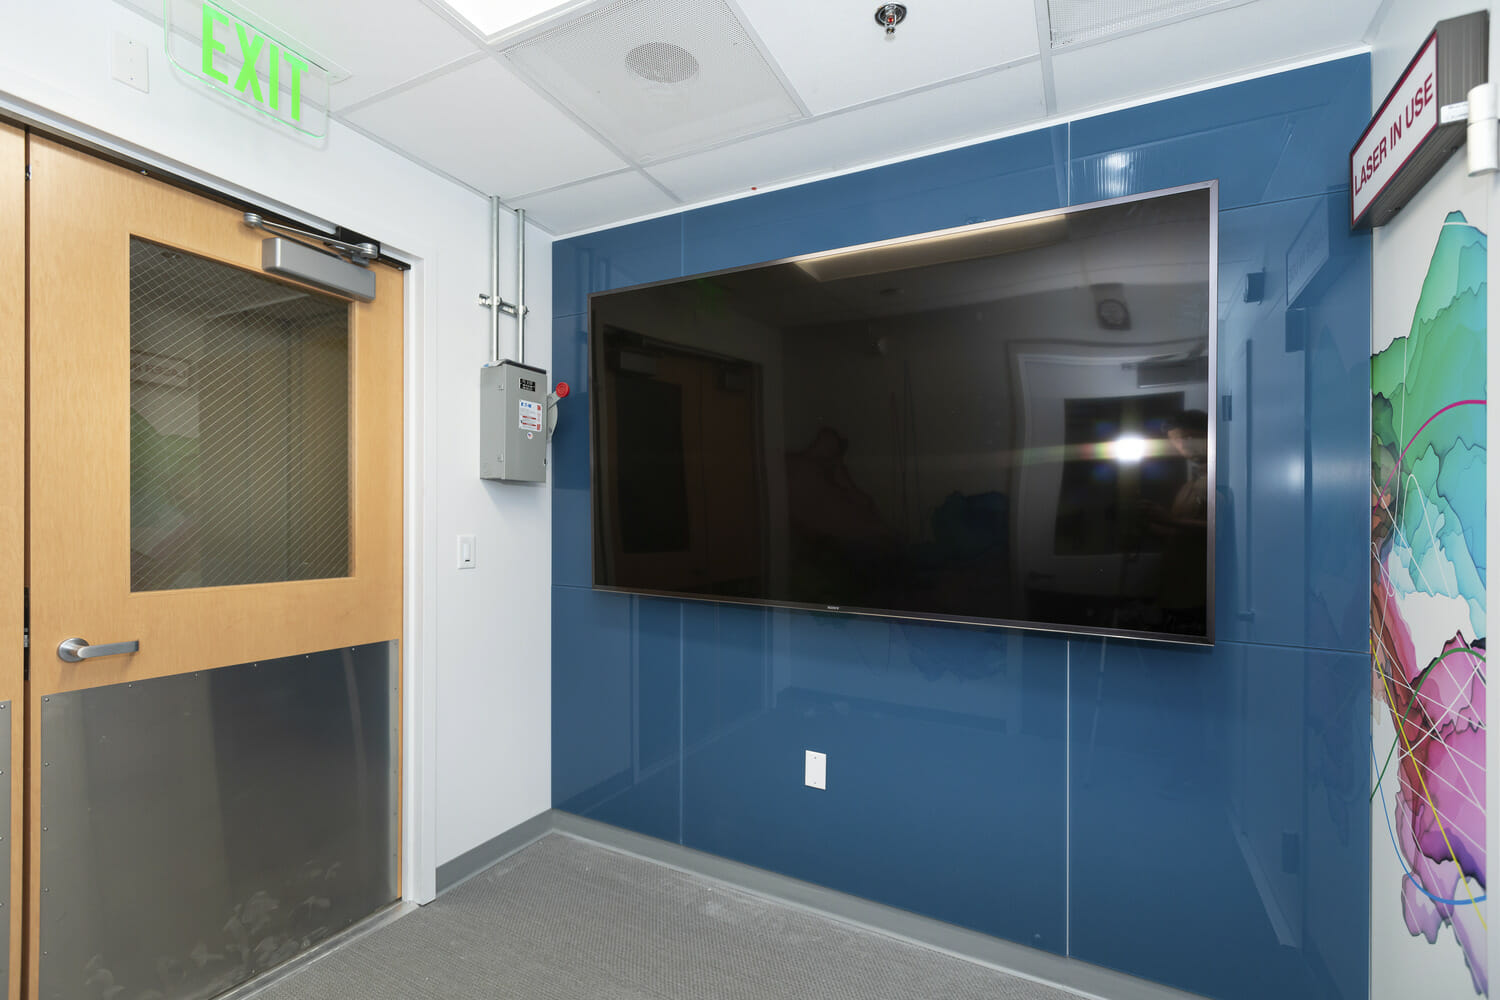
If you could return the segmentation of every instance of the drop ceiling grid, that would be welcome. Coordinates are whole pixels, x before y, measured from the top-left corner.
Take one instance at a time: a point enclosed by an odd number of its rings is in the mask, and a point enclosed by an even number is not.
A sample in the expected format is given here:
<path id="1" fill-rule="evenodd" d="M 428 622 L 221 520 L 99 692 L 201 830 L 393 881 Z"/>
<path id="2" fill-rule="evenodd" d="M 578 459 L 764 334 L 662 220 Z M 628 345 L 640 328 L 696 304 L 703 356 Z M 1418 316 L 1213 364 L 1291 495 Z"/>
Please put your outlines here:
<path id="1" fill-rule="evenodd" d="M 593 7 L 587 13 L 501 49 L 503 57 L 539 90 L 550 93 L 639 165 L 805 116 L 727 0 L 611 0 Z M 657 60 L 636 58 L 652 51 L 674 55 L 674 69 L 682 78 L 652 80 L 651 67 Z"/>
<path id="2" fill-rule="evenodd" d="M 1236 0 L 1160 24 L 1051 49 L 1047 0 L 949 0 L 939 7 L 917 6 L 892 40 L 883 37 L 867 0 L 827 0 L 800 6 L 793 0 L 728 0 L 772 71 L 811 116 L 761 127 L 654 161 L 625 149 L 580 118 L 576 109 L 512 71 L 501 49 L 515 39 L 488 44 L 437 0 L 329 0 L 311 6 L 296 0 L 251 0 L 267 18 L 351 71 L 351 79 L 334 86 L 334 117 L 428 168 L 479 191 L 533 204 L 537 223 L 561 232 L 615 204 L 615 215 L 592 226 L 646 216 L 681 204 L 733 197 L 759 180 L 766 187 L 915 155 L 914 149 L 950 146 L 1134 103 L 1152 94 L 1189 91 L 1277 67 L 1347 53 L 1380 9 L 1380 0 Z M 976 79 L 1013 72 L 992 62 L 964 74 L 965 60 L 999 59 L 1011 51 L 1024 52 L 1026 86 L 1017 93 L 990 90 Z M 451 86 L 486 64 L 493 66 L 480 89 Z M 928 50 L 922 22 L 942 17 L 936 52 Z M 150 17 L 152 0 L 115 0 Z M 566 211 L 567 191 L 578 184 L 579 210 Z M 1033 75 L 1040 75 L 1040 108 L 1031 111 Z M 357 30 L 339 31 L 353 19 Z"/>
<path id="3" fill-rule="evenodd" d="M 1379 0 L 1322 0 L 1314 5 L 1302 0 L 1258 0 L 1112 38 L 1105 42 L 1054 49 L 1052 60 L 1060 112 L 1079 111 L 1113 104 L 1120 99 L 1120 80 L 1130 80 L 1130 94 L 1149 94 L 1184 89 L 1341 50 L 1358 43 L 1360 34 L 1379 5 Z"/>
<path id="4" fill-rule="evenodd" d="M 1047 17 L 1050 27 L 1050 43 L 1057 48 L 1132 31 L 1158 26 L 1173 20 L 1201 15 L 1229 6 L 1246 3 L 1252 0 L 1047 0 Z"/>
<path id="5" fill-rule="evenodd" d="M 761 186 L 757 194 L 864 171 L 1036 130 L 1065 126 L 1067 148 L 1064 154 L 1065 162 L 1072 163 L 1071 126 L 1083 120 L 1191 94 L 1369 53 L 1368 46 L 1352 43 L 1341 47 L 1270 66 L 1234 73 L 1206 81 L 1149 94 L 1128 96 L 1081 111 L 1053 114 L 1020 125 L 924 147 L 918 150 L 860 162 L 846 167 Z M 749 197 L 753 192 L 735 188 L 704 198 L 684 199 L 685 205 L 662 211 L 646 211 L 575 229 L 558 229 L 552 234 L 558 239 L 568 239 L 603 229 L 646 221 L 666 215 Z M 563 185 L 545 193 L 549 195 L 564 193 L 571 185 Z M 1064 196 L 1071 202 L 1075 200 L 1070 181 Z"/>
<path id="6" fill-rule="evenodd" d="M 1034 57 L 999 71 L 981 72 L 964 79 L 890 97 L 649 166 L 647 170 L 690 203 L 733 192 L 748 193 L 752 187 L 777 186 L 799 178 L 828 173 L 1030 123 L 1044 116 L 1040 66 Z M 971 114 L 974 107 L 986 109 L 982 118 Z"/>
<path id="7" fill-rule="evenodd" d="M 966 86 L 984 77 L 999 77 L 1021 67 L 1036 67 L 1040 61 L 1034 55 L 1009 64 L 987 68 L 958 78 L 865 102 L 854 106 L 800 120 L 769 126 L 761 130 L 634 167 L 682 200 L 697 200 L 677 188 L 666 178 L 679 176 L 680 170 L 672 165 L 687 161 L 709 160 L 716 154 L 744 157 L 761 146 L 760 140 L 772 141 L 774 135 L 796 132 L 795 143 L 822 133 L 817 125 L 852 116 L 860 122 L 867 141 L 881 148 L 907 146 L 904 130 L 910 116 L 900 113 L 912 99 L 941 90 L 947 99 L 930 101 L 939 118 L 961 112 L 971 90 Z M 1004 77 L 1009 84 L 1019 84 L 1020 90 L 985 96 L 987 117 L 977 134 L 989 135 L 1038 118 L 1043 113 L 1030 107 L 1029 75 Z M 516 196 L 521 199 L 551 194 L 576 182 L 572 182 Z M 892 107 L 897 113 L 886 116 L 877 113 L 880 108 Z M 948 136 L 942 141 L 947 144 L 960 144 L 958 136 Z M 930 119 L 918 119 L 918 129 L 931 125 Z M 812 168 L 804 173 L 820 173 L 820 169 Z"/>
<path id="8" fill-rule="evenodd" d="M 465 53 L 449 62 L 426 69 L 379 92 L 341 105 L 332 115 L 343 124 L 442 176 L 487 196 L 498 190 L 477 185 L 460 163 L 453 146 L 434 144 L 414 149 L 407 138 L 381 126 L 385 116 L 378 112 L 362 114 L 370 108 L 430 83 L 441 85 L 441 78 L 465 69 L 482 59 L 493 63 L 508 77 L 527 87 L 538 100 L 577 127 L 578 131 L 609 150 L 625 166 L 590 174 L 583 179 L 606 176 L 624 169 L 631 169 L 675 203 L 680 201 L 635 164 L 628 155 L 591 127 L 553 95 L 541 90 L 515 74 L 497 50 L 481 37 L 458 15 L 438 0 L 379 0 L 386 4 L 410 5 L 426 8 L 465 41 Z M 551 175 L 542 190 L 549 192 L 574 183 L 579 179 L 566 173 Z M 519 125 L 511 121 L 512 134 L 526 134 L 531 125 Z M 342 0 L 346 5 L 363 8 L 357 0 Z M 117 0 L 128 5 L 143 0 Z"/>
<path id="9" fill-rule="evenodd" d="M 619 155 L 584 131 L 496 61 L 484 58 L 361 106 L 344 117 L 353 124 L 419 156 L 474 187 L 503 197 L 608 173 L 629 165 Z"/>
<path id="10" fill-rule="evenodd" d="M 475 51 L 472 37 L 419 0 L 375 0 L 308 3 L 304 0 L 253 0 L 247 18 L 273 35 L 333 64 L 349 74 L 330 88 L 333 112 L 368 99 Z M 162 0 L 115 0 L 120 5 L 142 14 L 160 26 L 163 12 Z"/>
<path id="11" fill-rule="evenodd" d="M 768 52 L 813 114 L 820 114 L 909 91 L 1039 54 L 1034 0 L 946 0 L 937 4 L 920 4 L 912 0 L 909 16 L 891 37 L 886 36 L 873 17 L 878 4 L 863 0 L 740 0 L 746 19 L 763 41 Z"/>
<path id="12" fill-rule="evenodd" d="M 625 170 L 554 189 L 508 200 L 512 208 L 525 209 L 530 219 L 542 219 L 551 232 L 577 231 L 611 223 L 619 218 L 622 205 L 636 215 L 656 213 L 681 208 L 678 200 L 665 194 L 637 171 Z"/>

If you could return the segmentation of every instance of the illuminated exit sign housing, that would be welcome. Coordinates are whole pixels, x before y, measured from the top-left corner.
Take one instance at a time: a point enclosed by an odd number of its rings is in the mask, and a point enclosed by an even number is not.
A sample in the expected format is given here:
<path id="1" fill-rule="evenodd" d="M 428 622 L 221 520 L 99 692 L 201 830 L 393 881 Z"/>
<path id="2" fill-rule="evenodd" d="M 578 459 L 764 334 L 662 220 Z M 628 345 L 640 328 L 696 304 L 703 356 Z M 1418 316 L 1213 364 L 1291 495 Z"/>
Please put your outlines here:
<path id="1" fill-rule="evenodd" d="M 1466 142 L 1467 92 L 1488 79 L 1488 11 L 1480 11 L 1437 23 L 1382 104 L 1350 153 L 1350 228 L 1365 229 L 1385 225 Z"/>
<path id="2" fill-rule="evenodd" d="M 308 136 L 322 138 L 327 132 L 329 93 L 334 74 L 318 60 L 254 22 L 246 13 L 214 0 L 165 0 L 164 30 L 168 57 L 177 69 L 240 104 Z"/>

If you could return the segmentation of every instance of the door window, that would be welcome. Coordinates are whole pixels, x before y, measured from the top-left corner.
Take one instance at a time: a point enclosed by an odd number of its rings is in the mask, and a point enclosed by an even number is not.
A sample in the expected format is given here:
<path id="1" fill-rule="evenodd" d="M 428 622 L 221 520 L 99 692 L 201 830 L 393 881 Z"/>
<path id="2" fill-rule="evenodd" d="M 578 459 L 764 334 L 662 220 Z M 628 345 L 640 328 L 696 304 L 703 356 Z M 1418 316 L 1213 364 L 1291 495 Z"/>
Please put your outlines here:
<path id="1" fill-rule="evenodd" d="M 348 302 L 133 236 L 130 261 L 131 413 L 131 589 L 138 592 L 342 577 L 350 573 L 349 352 L 350 307 Z"/>

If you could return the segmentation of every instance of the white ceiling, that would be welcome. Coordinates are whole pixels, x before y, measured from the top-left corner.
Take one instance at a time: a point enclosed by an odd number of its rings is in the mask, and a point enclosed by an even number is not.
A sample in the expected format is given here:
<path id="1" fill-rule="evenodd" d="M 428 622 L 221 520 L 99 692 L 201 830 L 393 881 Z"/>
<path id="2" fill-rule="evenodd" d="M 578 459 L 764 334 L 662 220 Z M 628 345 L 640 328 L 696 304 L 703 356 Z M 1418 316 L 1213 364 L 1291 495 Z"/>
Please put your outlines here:
<path id="1" fill-rule="evenodd" d="M 675 152 L 632 156 L 637 137 L 619 128 L 629 115 L 600 124 L 598 102 L 584 102 L 577 88 L 548 91 L 505 51 L 584 16 L 607 26 L 624 14 L 709 61 L 724 42 L 682 33 L 694 0 L 597 0 L 573 5 L 541 24 L 487 40 L 438 0 L 241 0 L 258 20 L 348 73 L 331 88 L 333 117 L 486 195 L 497 195 L 559 235 L 1021 128 L 1360 46 L 1382 0 L 1239 0 L 1184 17 L 1180 1 L 1167 22 L 1057 48 L 1050 45 L 1049 5 L 1093 0 L 907 0 L 908 19 L 888 38 L 875 22 L 875 0 L 726 0 L 729 8 L 797 110 L 793 121 L 752 124 L 748 133 L 724 138 L 723 121 L 684 122 L 684 133 L 714 137 Z M 671 86 L 691 90 L 693 81 L 655 87 L 650 99 L 672 101 Z M 1112 0 L 1111 8 L 1152 8 L 1153 0 Z M 123 3 L 160 15 L 157 0 L 119 0 Z M 693 114 L 694 101 L 682 98 L 683 114 Z M 705 66 L 700 79 L 711 80 L 715 66 Z"/>

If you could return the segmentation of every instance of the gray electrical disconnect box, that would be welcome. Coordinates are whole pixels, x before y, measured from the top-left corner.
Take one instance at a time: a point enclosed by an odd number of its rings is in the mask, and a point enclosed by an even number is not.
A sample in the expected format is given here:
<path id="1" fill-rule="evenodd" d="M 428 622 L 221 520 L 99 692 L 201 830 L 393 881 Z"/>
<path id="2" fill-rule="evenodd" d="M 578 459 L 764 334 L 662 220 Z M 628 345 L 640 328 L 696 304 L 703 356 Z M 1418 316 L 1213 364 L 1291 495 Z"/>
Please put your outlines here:
<path id="1" fill-rule="evenodd" d="M 547 413 L 547 371 L 510 360 L 481 367 L 480 385 L 481 451 L 480 475 L 482 479 L 512 482 L 540 483 L 546 481 Z"/>

